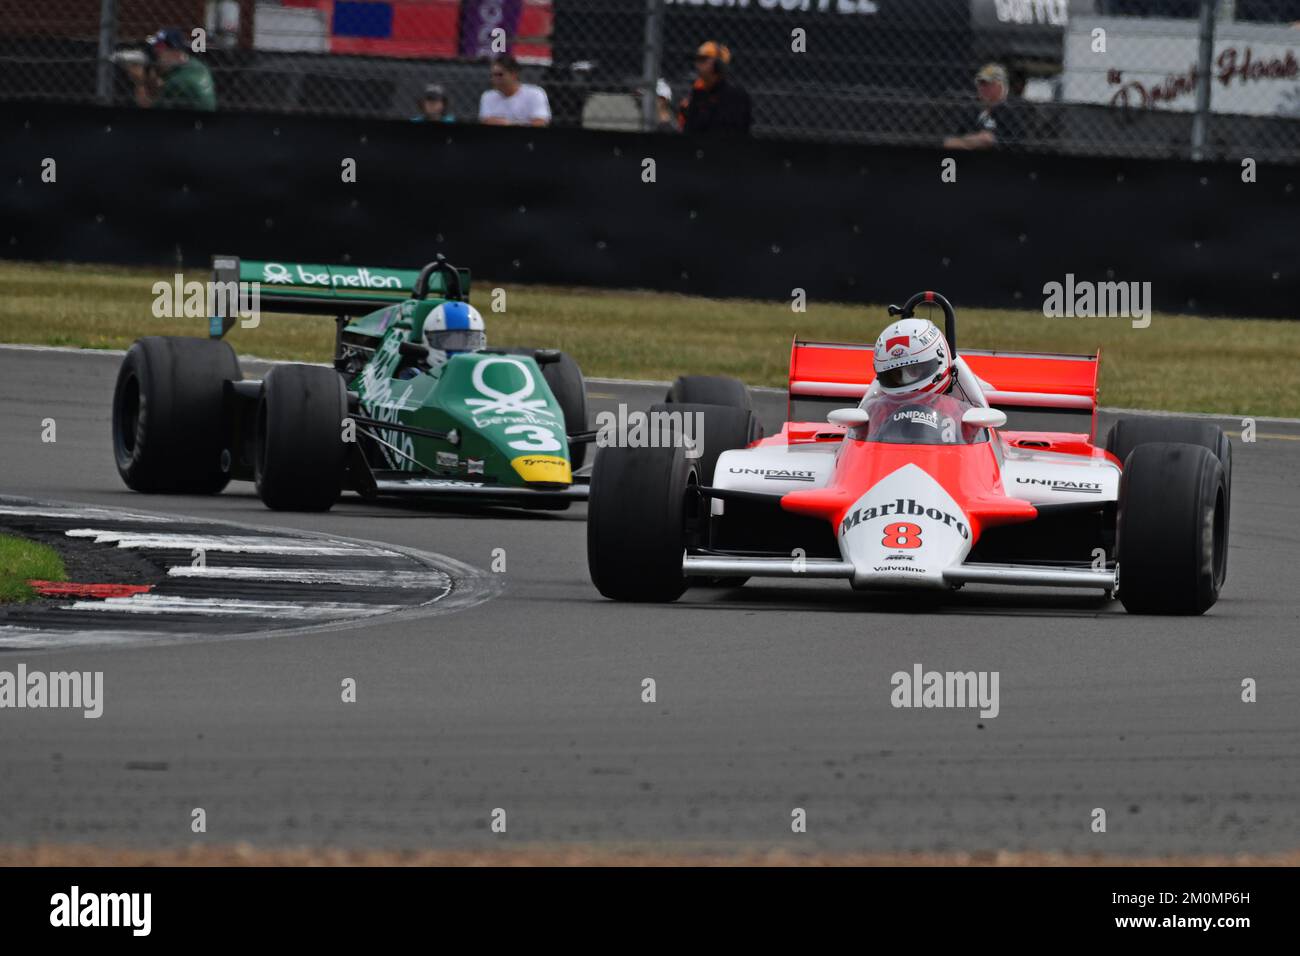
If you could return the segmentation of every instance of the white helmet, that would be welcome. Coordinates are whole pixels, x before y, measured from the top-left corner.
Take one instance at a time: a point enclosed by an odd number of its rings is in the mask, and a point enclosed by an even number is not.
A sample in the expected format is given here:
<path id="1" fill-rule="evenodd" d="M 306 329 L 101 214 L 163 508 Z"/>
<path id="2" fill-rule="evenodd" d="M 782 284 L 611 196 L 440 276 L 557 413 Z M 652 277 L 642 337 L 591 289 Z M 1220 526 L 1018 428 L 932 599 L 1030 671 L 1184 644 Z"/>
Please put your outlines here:
<path id="1" fill-rule="evenodd" d="M 876 341 L 874 353 L 875 376 L 882 392 L 893 395 L 900 395 L 915 392 L 944 392 L 951 380 L 952 360 L 947 342 L 941 330 L 927 319 L 908 318 L 890 324 Z"/>
<path id="2" fill-rule="evenodd" d="M 436 361 L 441 361 L 460 352 L 480 351 L 486 347 L 485 323 L 479 312 L 468 303 L 457 301 L 447 301 L 433 309 L 425 319 L 422 330 L 424 339 Z"/>

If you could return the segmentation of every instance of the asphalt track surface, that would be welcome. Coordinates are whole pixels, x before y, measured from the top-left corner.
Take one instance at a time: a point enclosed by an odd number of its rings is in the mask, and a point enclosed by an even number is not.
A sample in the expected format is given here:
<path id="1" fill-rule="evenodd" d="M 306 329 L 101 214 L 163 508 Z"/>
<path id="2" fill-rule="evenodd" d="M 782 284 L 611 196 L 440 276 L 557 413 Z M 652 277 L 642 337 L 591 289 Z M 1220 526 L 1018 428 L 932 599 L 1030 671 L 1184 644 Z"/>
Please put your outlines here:
<path id="1" fill-rule="evenodd" d="M 1201 619 L 1137 618 L 1094 596 L 972 587 L 936 605 L 854 593 L 840 582 L 780 582 L 693 593 L 672 606 L 617 605 L 599 598 L 586 573 L 584 513 L 462 512 L 343 500 L 328 516 L 268 513 L 247 484 L 210 498 L 133 495 L 121 484 L 110 458 L 109 407 L 118 356 L 0 349 L 0 493 L 334 534 L 446 555 L 483 569 L 505 548 L 504 590 L 491 601 L 438 617 L 251 640 L 198 640 L 171 645 L 0 652 L 0 668 L 103 670 L 105 714 L 91 721 L 72 711 L 0 710 L 0 844 L 71 843 L 131 847 L 184 847 L 193 843 L 498 850 L 533 845 L 844 851 L 1053 851 L 1134 855 L 1276 853 L 1300 844 L 1300 651 L 1298 582 L 1300 433 L 1293 424 L 1260 422 L 1260 441 L 1236 446 L 1230 576 L 1219 604 Z M 918 663 L 926 669 L 999 671 L 1001 713 L 990 720 L 971 710 L 893 709 L 890 675 Z M 642 408 L 662 395 L 656 386 L 593 384 L 593 412 L 621 399 Z M 778 422 L 784 402 L 770 393 L 759 400 L 769 428 Z M 807 810 L 807 833 L 791 833 L 792 808 Z M 1241 702 L 1242 679 L 1258 681 L 1258 703 Z M 1107 833 L 1091 833 L 1092 809 L 1107 810 Z M 507 810 L 507 833 L 488 829 L 494 808 Z M 57 442 L 41 443 L 42 419 L 57 420 Z M 191 833 L 191 810 L 206 810 L 207 833 Z M 657 681 L 657 703 L 641 702 L 643 677 Z M 341 702 L 341 681 L 356 679 L 357 703 Z"/>

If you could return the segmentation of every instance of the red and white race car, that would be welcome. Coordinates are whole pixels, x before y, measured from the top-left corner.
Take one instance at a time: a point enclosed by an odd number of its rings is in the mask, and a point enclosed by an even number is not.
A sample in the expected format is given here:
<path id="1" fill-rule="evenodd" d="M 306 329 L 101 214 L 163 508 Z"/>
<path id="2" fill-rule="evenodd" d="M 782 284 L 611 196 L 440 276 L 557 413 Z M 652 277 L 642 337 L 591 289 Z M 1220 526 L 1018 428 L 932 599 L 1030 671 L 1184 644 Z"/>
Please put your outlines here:
<path id="1" fill-rule="evenodd" d="M 1216 602 L 1226 574 L 1232 450 L 1220 428 L 1207 422 L 1154 417 L 1121 418 L 1101 445 L 1095 444 L 1098 356 L 956 351 L 956 316 L 944 296 L 925 291 L 890 312 L 906 318 L 923 302 L 943 310 L 956 384 L 947 394 L 892 396 L 873 388 L 872 346 L 795 341 L 790 362 L 788 421 L 777 435 L 762 439 L 747 388 L 735 379 L 689 376 L 676 380 L 665 403 L 651 408 L 647 433 L 600 450 L 593 470 L 588 523 L 588 559 L 592 581 L 604 596 L 625 601 L 672 601 L 690 586 L 738 586 L 752 577 L 842 578 L 856 589 L 951 589 L 973 584 L 1092 588 L 1117 596 L 1130 613 L 1201 614 Z M 1006 430 L 1009 413 L 1032 423 L 1046 416 L 1078 423 L 1065 430 Z"/>

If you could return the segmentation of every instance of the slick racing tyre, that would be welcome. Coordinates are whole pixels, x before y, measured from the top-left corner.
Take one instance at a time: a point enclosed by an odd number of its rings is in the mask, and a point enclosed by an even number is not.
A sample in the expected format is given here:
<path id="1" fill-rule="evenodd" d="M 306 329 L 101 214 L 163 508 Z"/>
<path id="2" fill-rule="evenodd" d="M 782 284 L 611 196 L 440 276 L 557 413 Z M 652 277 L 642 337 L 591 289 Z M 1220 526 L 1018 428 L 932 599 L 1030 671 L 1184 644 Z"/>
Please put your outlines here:
<path id="1" fill-rule="evenodd" d="M 146 337 L 137 340 L 128 351 L 119 370 L 112 406 L 112 437 L 116 466 L 127 487 L 139 492 L 212 494 L 220 491 L 228 484 L 231 456 L 228 442 L 230 431 L 225 420 L 225 382 L 242 378 L 238 360 L 230 345 L 220 340 L 177 337 Z"/>
<path id="2" fill-rule="evenodd" d="M 724 451 L 747 447 L 756 427 L 756 418 L 753 412 L 743 408 L 713 404 L 675 403 L 653 405 L 650 410 L 650 422 L 653 430 L 656 413 L 677 413 L 683 417 L 677 420 L 692 439 L 703 444 L 693 462 L 699 483 L 706 486 L 712 485 L 719 457 Z M 721 578 L 695 579 L 694 583 L 705 586 L 729 588 L 740 587 L 746 583 L 747 577 L 725 577 Z M 684 416 L 700 416 L 689 420 Z"/>
<path id="3" fill-rule="evenodd" d="M 665 398 L 665 402 L 725 405 L 752 410 L 751 396 L 746 386 L 741 382 L 733 378 L 722 376 L 695 376 L 679 376 L 671 386 Z"/>
<path id="4" fill-rule="evenodd" d="M 694 441 L 701 443 L 696 461 L 696 469 L 701 485 L 712 485 L 718 459 L 723 451 L 747 447 L 756 426 L 754 413 L 746 409 L 712 404 L 678 403 L 664 403 L 651 406 L 649 413 L 650 429 L 655 430 L 656 415 L 673 414 L 681 415 L 677 420 Z"/>
<path id="5" fill-rule="evenodd" d="M 582 432 L 588 430 L 588 407 L 585 380 L 577 363 L 568 353 L 560 352 L 557 361 L 545 363 L 541 367 L 542 373 L 563 413 L 566 433 Z M 584 464 L 588 447 L 586 443 L 569 444 L 571 468 L 575 472 Z"/>
<path id="6" fill-rule="evenodd" d="M 1152 417 L 1123 417 L 1116 421 L 1106 438 L 1105 449 L 1123 462 L 1136 447 L 1144 444 L 1160 442 L 1173 442 L 1199 445 L 1208 449 L 1218 458 L 1224 470 L 1226 494 L 1225 499 L 1225 523 L 1230 523 L 1231 486 L 1232 482 L 1232 455 L 1230 441 L 1219 426 L 1209 422 L 1184 419 Z"/>
<path id="7" fill-rule="evenodd" d="M 1219 426 L 1210 422 L 1182 419 L 1169 419 L 1154 417 L 1129 417 L 1117 419 L 1106 438 L 1105 450 L 1113 454 L 1123 463 L 1131 451 L 1139 445 L 1156 442 L 1174 442 L 1200 445 L 1210 450 L 1219 460 L 1224 470 L 1226 485 L 1231 486 L 1232 458 L 1230 441 Z"/>
<path id="8" fill-rule="evenodd" d="M 1228 538 L 1226 475 L 1218 458 L 1205 446 L 1182 443 L 1146 443 L 1133 448 L 1125 461 L 1119 495 L 1117 555 L 1119 564 L 1119 598 L 1129 613 L 1200 615 L 1216 602 L 1225 576 Z"/>
<path id="9" fill-rule="evenodd" d="M 674 381 L 665 398 L 666 403 L 684 403 L 717 405 L 752 411 L 752 397 L 746 385 L 733 378 L 722 376 L 680 376 Z M 763 427 L 757 416 L 753 417 L 746 444 L 763 438 Z"/>
<path id="10" fill-rule="evenodd" d="M 609 447 L 601 449 L 594 463 L 588 510 L 587 533 L 588 566 L 592 582 L 603 596 L 619 601 L 670 602 L 680 597 L 688 585 L 682 571 L 682 558 L 689 539 L 688 525 L 698 525 L 703 500 L 689 489 L 697 478 L 680 440 L 671 447 Z"/>
<path id="11" fill-rule="evenodd" d="M 257 490 L 264 504 L 275 510 L 322 511 L 330 509 L 340 494 L 348 447 L 343 438 L 343 421 L 348 411 L 345 383 L 333 369 L 301 365 L 286 365 L 273 368 L 264 380 L 256 414 L 254 469 Z"/>

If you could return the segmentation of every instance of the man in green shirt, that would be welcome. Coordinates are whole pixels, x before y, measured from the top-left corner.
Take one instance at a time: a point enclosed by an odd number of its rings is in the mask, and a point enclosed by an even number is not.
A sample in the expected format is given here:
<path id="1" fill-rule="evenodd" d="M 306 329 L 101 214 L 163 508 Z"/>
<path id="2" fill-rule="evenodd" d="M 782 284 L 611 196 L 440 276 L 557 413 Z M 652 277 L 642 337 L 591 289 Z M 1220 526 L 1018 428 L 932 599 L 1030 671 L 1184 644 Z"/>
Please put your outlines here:
<path id="1" fill-rule="evenodd" d="M 146 108 L 163 108 L 211 111 L 216 110 L 216 93 L 211 74 L 206 65 L 192 55 L 181 30 L 166 27 L 147 39 L 150 66 L 137 66 L 131 71 L 137 105 Z"/>

